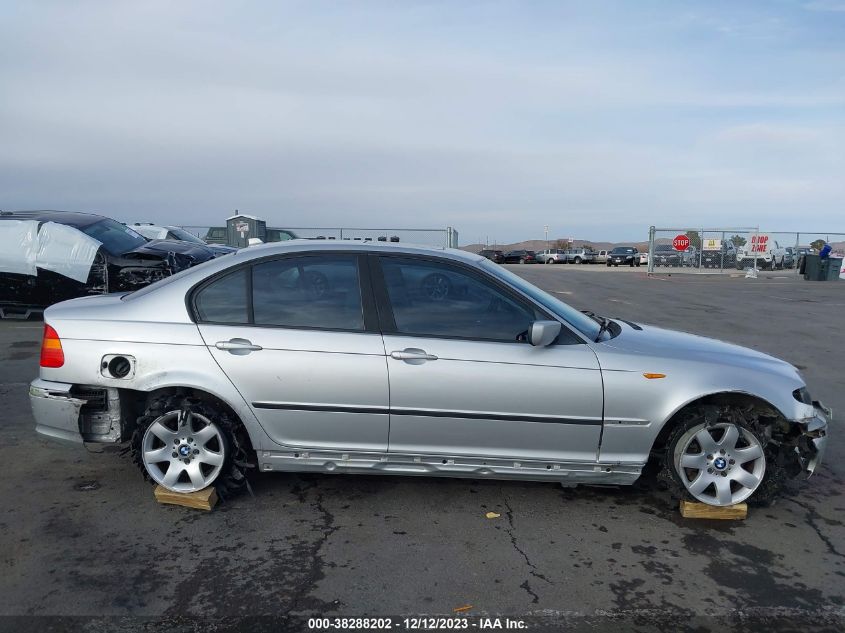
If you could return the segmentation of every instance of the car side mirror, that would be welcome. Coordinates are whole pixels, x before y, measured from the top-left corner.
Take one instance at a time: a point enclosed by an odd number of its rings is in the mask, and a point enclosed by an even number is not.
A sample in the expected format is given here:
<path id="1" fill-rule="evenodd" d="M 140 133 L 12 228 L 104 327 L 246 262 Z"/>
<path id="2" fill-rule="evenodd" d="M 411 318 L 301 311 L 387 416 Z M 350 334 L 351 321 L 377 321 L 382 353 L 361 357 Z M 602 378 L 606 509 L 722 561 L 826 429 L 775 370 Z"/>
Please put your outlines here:
<path id="1" fill-rule="evenodd" d="M 545 347 L 551 345 L 557 338 L 561 331 L 561 322 L 547 320 L 545 321 L 535 321 L 530 324 L 528 332 L 528 340 L 532 346 L 541 347 Z"/>

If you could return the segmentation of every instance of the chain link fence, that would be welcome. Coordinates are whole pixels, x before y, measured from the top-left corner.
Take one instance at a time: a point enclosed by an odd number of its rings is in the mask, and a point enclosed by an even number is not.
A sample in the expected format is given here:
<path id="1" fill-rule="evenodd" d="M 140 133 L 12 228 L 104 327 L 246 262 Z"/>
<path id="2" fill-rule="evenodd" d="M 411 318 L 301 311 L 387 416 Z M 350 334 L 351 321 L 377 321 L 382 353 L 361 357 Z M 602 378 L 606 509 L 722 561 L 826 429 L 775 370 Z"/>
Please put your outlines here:
<path id="1" fill-rule="evenodd" d="M 735 273 L 750 269 L 757 270 L 798 270 L 802 257 L 811 253 L 817 253 L 824 244 L 830 243 L 834 256 L 845 251 L 845 233 L 823 232 L 796 232 L 768 231 L 759 227 L 683 228 L 660 228 L 652 226 L 649 231 L 648 256 L 648 273 L 670 272 L 681 273 L 716 274 Z"/>
<path id="2" fill-rule="evenodd" d="M 395 228 L 316 227 L 285 227 L 281 229 L 267 226 L 268 234 L 274 235 L 281 233 L 283 239 L 290 239 L 287 235 L 294 234 L 297 238 L 344 240 L 349 241 L 398 242 L 450 248 L 458 248 L 458 231 L 451 227 L 443 229 Z M 182 225 L 181 228 L 206 241 L 218 243 L 220 239 L 225 240 L 225 227 L 214 227 L 194 225 Z"/>

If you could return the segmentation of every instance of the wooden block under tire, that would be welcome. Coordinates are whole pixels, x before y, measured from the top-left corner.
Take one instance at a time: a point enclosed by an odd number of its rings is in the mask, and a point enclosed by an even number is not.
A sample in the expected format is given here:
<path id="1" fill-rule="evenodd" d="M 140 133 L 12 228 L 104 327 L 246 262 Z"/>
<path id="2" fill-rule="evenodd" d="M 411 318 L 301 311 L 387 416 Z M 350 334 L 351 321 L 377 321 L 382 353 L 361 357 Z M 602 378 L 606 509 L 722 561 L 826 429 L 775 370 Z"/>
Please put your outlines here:
<path id="1" fill-rule="evenodd" d="M 702 503 L 680 500 L 680 511 L 683 518 L 704 519 L 742 520 L 747 517 L 747 503 L 741 503 L 729 506 L 714 506 Z"/>
<path id="2" fill-rule="evenodd" d="M 154 496 L 159 503 L 177 505 L 185 507 L 209 511 L 218 503 L 218 498 L 215 488 L 211 486 L 199 491 L 191 493 L 180 493 L 171 491 L 157 484 L 154 492 Z"/>

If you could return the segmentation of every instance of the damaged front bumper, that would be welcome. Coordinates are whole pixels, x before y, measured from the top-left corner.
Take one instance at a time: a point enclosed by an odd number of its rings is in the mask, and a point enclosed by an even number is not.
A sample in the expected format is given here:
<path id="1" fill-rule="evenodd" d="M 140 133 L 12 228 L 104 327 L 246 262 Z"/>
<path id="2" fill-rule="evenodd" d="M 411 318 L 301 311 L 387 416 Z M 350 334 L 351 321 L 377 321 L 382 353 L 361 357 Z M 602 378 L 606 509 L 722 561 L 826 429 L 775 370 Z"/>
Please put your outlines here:
<path id="1" fill-rule="evenodd" d="M 85 442 L 102 443 L 117 443 L 122 441 L 122 434 L 120 396 L 118 390 L 113 388 L 88 387 L 37 379 L 30 384 L 29 392 L 31 406 L 36 425 L 36 432 L 51 439 L 78 444 Z"/>
<path id="2" fill-rule="evenodd" d="M 821 463 L 827 444 L 828 426 L 833 417 L 833 411 L 818 401 L 813 401 L 815 413 L 812 417 L 796 421 L 801 430 L 795 441 L 795 451 L 803 476 L 808 477 L 816 470 Z"/>

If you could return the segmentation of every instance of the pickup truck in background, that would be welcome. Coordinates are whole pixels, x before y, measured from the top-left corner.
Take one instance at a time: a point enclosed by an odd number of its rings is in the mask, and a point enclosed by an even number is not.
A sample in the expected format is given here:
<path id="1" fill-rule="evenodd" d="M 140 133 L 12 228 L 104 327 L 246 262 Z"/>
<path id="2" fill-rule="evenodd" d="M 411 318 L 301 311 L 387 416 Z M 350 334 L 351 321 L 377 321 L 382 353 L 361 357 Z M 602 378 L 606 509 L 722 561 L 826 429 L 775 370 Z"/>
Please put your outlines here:
<path id="1" fill-rule="evenodd" d="M 773 237 L 767 234 L 753 234 L 747 243 L 738 249 L 736 266 L 738 270 L 754 267 L 756 262 L 756 267 L 762 269 L 783 269 L 787 251 Z"/>

